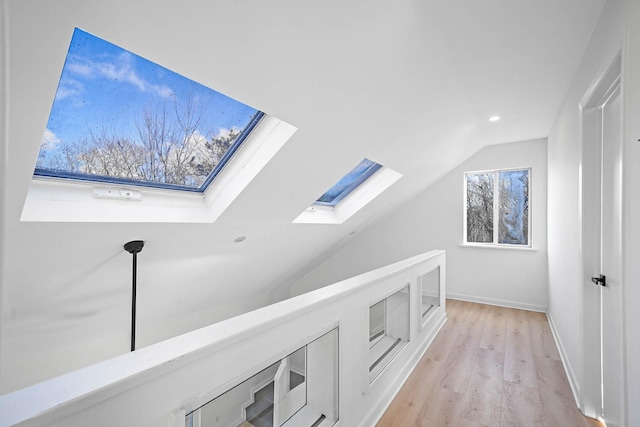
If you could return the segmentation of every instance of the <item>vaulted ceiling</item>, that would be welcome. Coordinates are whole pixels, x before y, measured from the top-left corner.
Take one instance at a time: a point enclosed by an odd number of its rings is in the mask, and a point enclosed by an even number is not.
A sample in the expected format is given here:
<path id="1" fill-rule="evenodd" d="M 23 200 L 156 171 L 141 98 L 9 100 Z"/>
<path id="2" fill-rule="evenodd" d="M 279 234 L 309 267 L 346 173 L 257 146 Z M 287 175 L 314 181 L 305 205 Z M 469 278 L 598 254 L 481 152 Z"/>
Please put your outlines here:
<path id="1" fill-rule="evenodd" d="M 141 239 L 148 243 L 140 257 L 140 341 L 147 344 L 270 302 L 272 290 L 291 282 L 380 217 L 398 208 L 485 145 L 547 137 L 605 0 L 440 0 L 354 1 L 152 0 L 3 0 L 2 9 L 4 132 L 2 182 L 5 206 L 2 245 L 2 369 L 6 371 L 21 358 L 36 364 L 45 357 L 60 361 L 58 371 L 69 369 L 64 354 L 90 348 L 73 362 L 76 367 L 127 351 L 131 257 L 121 247 L 128 240 Z M 19 219 L 71 35 L 76 26 L 296 126 L 299 130 L 214 224 L 26 223 Z M 402 173 L 404 177 L 342 225 L 291 224 L 293 219 L 364 156 Z M 21 384 L 3 384 L 3 392 L 43 378 L 38 372 Z M 503 118 L 495 124 L 487 119 L 496 114 Z M 243 243 L 233 243 L 237 236 L 247 236 Z"/>

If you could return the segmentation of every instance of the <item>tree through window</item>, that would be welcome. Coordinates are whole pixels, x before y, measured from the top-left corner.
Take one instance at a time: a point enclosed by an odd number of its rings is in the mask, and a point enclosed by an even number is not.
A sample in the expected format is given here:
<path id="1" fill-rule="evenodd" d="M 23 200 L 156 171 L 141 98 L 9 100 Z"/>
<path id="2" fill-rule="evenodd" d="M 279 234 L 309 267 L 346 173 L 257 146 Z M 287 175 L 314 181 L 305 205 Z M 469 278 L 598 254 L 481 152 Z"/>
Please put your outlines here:
<path id="1" fill-rule="evenodd" d="M 530 245 L 529 220 L 530 169 L 472 172 L 465 174 L 466 200 L 465 220 L 466 218 L 466 243 L 498 244 L 503 245 Z"/>
<path id="2" fill-rule="evenodd" d="M 79 29 L 75 29 L 71 42 L 41 146 L 34 175 L 79 180 L 119 183 L 203 192 L 263 116 L 261 112 L 139 56 Z"/>

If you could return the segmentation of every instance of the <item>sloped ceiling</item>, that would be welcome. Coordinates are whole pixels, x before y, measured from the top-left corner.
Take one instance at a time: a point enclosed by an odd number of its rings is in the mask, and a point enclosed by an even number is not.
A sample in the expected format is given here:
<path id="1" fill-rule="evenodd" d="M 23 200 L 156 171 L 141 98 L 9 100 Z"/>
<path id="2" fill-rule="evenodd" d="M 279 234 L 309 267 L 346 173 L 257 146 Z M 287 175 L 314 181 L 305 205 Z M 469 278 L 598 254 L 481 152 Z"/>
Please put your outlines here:
<path id="1" fill-rule="evenodd" d="M 4 148 L 2 187 L 5 205 L 2 242 L 2 393 L 128 351 L 131 257 L 121 247 L 128 240 L 141 239 L 148 242 L 139 258 L 139 344 L 145 345 L 270 302 L 271 291 L 305 273 L 327 253 L 389 211 L 396 209 L 485 145 L 546 137 L 605 1 L 601 0 L 413 0 L 382 1 L 124 0 L 3 0 L 4 104 L 7 111 L 2 143 Z M 296 134 L 215 224 L 20 223 L 20 214 L 68 45 L 75 26 L 297 126 Z M 404 174 L 401 180 L 341 226 L 291 224 L 293 219 L 364 156 Z M 498 123 L 487 122 L 496 113 L 504 118 Z M 240 234 L 247 237 L 243 243 L 232 243 Z"/>

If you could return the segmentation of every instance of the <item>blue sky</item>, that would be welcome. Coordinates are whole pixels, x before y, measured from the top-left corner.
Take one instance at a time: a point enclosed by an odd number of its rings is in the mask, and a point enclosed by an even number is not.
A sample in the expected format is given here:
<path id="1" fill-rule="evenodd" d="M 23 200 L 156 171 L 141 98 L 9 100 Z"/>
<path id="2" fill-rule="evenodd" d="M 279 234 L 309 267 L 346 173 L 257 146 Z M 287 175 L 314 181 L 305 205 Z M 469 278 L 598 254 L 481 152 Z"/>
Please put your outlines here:
<path id="1" fill-rule="evenodd" d="M 231 127 L 244 128 L 256 110 L 152 62 L 76 28 L 74 32 L 46 129 L 43 138 L 43 148 L 54 149 L 62 141 L 74 142 L 89 135 L 90 131 L 99 132 L 104 128 L 117 130 L 117 134 L 137 139 L 135 121 L 146 107 L 156 109 L 165 105 L 168 110 L 173 112 L 174 104 L 185 105 L 190 98 L 206 111 L 206 125 L 199 131 L 209 137 Z"/>
<path id="2" fill-rule="evenodd" d="M 331 206 L 334 206 L 345 197 L 371 175 L 382 166 L 370 160 L 365 158 L 353 169 L 344 176 L 315 201 L 319 204 L 327 204 Z"/>

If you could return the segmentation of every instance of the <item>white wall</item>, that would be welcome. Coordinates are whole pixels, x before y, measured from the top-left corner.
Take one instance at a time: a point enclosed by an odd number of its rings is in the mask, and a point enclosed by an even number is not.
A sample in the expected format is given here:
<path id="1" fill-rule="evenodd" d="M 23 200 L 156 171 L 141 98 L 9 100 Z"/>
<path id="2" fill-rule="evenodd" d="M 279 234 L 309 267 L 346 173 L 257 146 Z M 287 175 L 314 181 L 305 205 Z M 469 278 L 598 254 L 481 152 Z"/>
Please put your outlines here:
<path id="1" fill-rule="evenodd" d="M 620 24 L 612 24 L 620 18 L 611 16 L 611 5 L 607 6 L 599 26 L 578 70 L 571 89 L 554 127 L 548 138 L 549 200 L 548 224 L 549 244 L 549 314 L 560 336 L 567 359 L 570 377 L 578 374 L 582 368 L 580 321 L 579 299 L 581 294 L 580 265 L 580 225 L 578 221 L 580 208 L 579 201 L 579 187 L 581 156 L 581 130 L 579 104 L 588 88 L 613 60 L 621 47 L 622 37 Z"/>
<path id="2" fill-rule="evenodd" d="M 344 247 L 291 286 L 291 295 L 297 295 L 371 268 L 427 250 L 437 248 L 446 248 L 449 268 L 447 272 L 447 295 L 452 297 L 537 310 L 545 310 L 547 303 L 547 258 L 546 211 L 547 177 L 546 162 L 546 139 L 496 145 L 484 148 L 438 181 L 408 204 L 398 208 L 394 213 L 365 230 L 356 240 Z M 463 173 L 467 171 L 520 167 L 532 167 L 531 206 L 532 250 L 496 249 L 461 247 L 463 236 L 463 212 L 464 204 Z"/>
<path id="3" fill-rule="evenodd" d="M 581 317 L 580 304 L 583 286 L 592 286 L 581 281 L 581 233 L 579 220 L 580 202 L 580 179 L 582 154 L 581 125 L 579 103 L 586 93 L 592 88 L 626 43 L 623 59 L 624 139 L 624 165 L 625 175 L 623 233 L 625 240 L 623 260 L 625 265 L 624 280 L 626 327 L 626 353 L 628 415 L 627 426 L 640 425 L 640 409 L 636 404 L 640 399 L 640 339 L 634 330 L 640 322 L 637 306 L 640 301 L 640 290 L 637 285 L 640 269 L 638 261 L 639 252 L 634 237 L 640 236 L 640 228 L 636 222 L 640 215 L 639 197 L 640 177 L 637 164 L 640 151 L 637 140 L 640 136 L 640 126 L 637 119 L 640 113 L 640 5 L 634 1 L 609 1 L 584 55 L 564 104 L 549 138 L 548 158 L 549 176 L 549 315 L 558 335 L 571 381 L 578 395 L 588 372 L 583 372 Z"/>
<path id="4" fill-rule="evenodd" d="M 640 335 L 637 328 L 640 323 L 640 287 L 638 283 L 640 276 L 640 251 L 637 244 L 637 239 L 640 235 L 640 171 L 637 162 L 640 157 L 640 120 L 640 53 L 640 2 L 631 2 L 627 17 L 634 25 L 629 25 L 629 36 L 627 40 L 627 50 L 632 54 L 627 56 L 625 64 L 626 70 L 625 84 L 626 134 L 624 157 L 625 184 L 624 195 L 624 260 L 623 258 L 625 285 L 624 293 L 625 301 L 625 330 L 627 391 L 628 412 L 627 416 L 628 426 L 640 425 L 640 392 Z"/>

